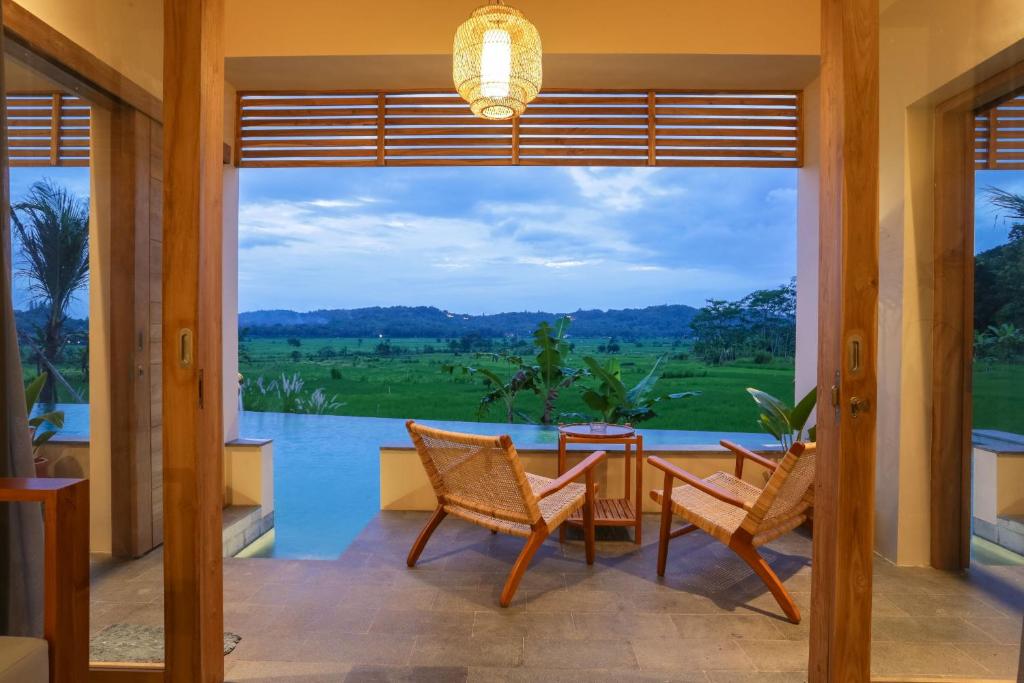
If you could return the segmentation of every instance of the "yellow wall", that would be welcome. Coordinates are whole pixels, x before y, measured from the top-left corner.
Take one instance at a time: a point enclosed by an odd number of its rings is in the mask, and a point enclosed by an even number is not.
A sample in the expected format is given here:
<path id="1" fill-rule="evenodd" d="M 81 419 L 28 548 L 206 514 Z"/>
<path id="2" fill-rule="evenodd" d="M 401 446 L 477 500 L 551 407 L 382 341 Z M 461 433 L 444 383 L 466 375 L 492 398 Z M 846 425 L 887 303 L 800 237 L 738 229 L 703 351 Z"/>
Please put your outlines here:
<path id="1" fill-rule="evenodd" d="M 731 0 L 648 0 L 630 3 L 612 0 L 517 0 L 511 4 L 524 12 L 540 31 L 546 53 L 723 54 L 770 54 L 817 55 L 819 50 L 819 0 Z M 456 28 L 483 0 L 390 0 L 386 2 L 340 2 L 336 0 L 226 0 L 226 56 L 365 55 L 447 54 Z"/>
<path id="2" fill-rule="evenodd" d="M 896 0 L 888 4 L 881 17 L 880 84 L 880 262 L 878 440 L 876 547 L 884 556 L 900 564 L 922 565 L 929 562 L 929 488 L 931 347 L 932 231 L 933 180 L 931 111 L 935 104 L 1023 58 L 1024 16 L 1020 0 Z"/>
<path id="3" fill-rule="evenodd" d="M 18 4 L 156 96 L 162 97 L 163 4 L 161 0 L 15 0 Z"/>

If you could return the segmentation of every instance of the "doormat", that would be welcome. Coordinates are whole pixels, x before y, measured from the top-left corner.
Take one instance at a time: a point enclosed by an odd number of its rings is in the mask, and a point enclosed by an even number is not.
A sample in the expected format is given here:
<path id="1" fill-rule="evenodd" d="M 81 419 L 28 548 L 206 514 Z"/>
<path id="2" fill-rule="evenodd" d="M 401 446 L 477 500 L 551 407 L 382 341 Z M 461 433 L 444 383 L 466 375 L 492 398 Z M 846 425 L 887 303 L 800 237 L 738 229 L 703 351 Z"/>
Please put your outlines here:
<path id="1" fill-rule="evenodd" d="M 160 663 L 164 661 L 164 628 L 160 626 L 153 626 L 119 623 L 107 627 L 90 638 L 90 662 L 117 662 Z M 224 633 L 224 655 L 230 654 L 241 639 L 239 635 L 232 633 Z"/>

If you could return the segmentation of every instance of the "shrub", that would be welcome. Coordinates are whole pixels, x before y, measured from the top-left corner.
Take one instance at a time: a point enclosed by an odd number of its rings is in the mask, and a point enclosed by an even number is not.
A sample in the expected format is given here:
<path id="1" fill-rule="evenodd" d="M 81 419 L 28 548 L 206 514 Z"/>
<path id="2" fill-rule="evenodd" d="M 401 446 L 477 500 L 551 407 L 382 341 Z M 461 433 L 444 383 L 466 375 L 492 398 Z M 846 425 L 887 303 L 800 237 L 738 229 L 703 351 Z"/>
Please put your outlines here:
<path id="1" fill-rule="evenodd" d="M 336 380 L 342 380 L 342 375 L 341 371 L 337 368 L 331 368 L 330 373 L 331 379 Z"/>
<path id="2" fill-rule="evenodd" d="M 762 365 L 766 365 L 772 363 L 773 357 L 771 353 L 764 351 L 759 351 L 754 354 L 753 360 L 755 364 Z"/>

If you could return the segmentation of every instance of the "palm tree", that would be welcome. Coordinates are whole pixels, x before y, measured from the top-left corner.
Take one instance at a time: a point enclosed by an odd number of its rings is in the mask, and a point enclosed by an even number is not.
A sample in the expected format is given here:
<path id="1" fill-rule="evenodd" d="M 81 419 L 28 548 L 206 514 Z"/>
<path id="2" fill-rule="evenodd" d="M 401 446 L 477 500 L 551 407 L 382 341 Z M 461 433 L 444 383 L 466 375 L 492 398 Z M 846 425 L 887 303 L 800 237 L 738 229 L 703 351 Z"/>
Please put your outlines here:
<path id="1" fill-rule="evenodd" d="M 45 321 L 36 327 L 34 341 L 43 362 L 51 372 L 41 395 L 43 402 L 56 402 L 54 375 L 59 358 L 67 339 L 63 331 L 70 305 L 78 291 L 87 285 L 89 264 L 88 238 L 89 230 L 89 201 L 79 197 L 66 188 L 46 179 L 33 184 L 23 200 L 13 205 L 11 213 L 14 234 L 20 243 L 21 267 L 17 273 L 26 278 L 33 302 L 46 310 Z"/>
<path id="2" fill-rule="evenodd" d="M 1024 195 L 1016 194 L 991 186 L 984 189 L 989 202 L 1006 213 L 1006 217 L 1012 220 L 1024 221 Z M 1024 239 L 1024 222 L 1011 225 L 1009 241 L 1013 242 Z"/>

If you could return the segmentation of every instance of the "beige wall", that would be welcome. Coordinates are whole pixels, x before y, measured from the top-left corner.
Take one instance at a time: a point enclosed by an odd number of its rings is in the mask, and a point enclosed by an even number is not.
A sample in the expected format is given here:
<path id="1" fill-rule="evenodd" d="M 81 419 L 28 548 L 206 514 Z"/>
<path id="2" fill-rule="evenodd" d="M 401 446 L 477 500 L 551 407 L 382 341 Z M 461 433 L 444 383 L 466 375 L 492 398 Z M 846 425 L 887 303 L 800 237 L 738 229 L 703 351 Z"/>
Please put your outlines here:
<path id="1" fill-rule="evenodd" d="M 733 0 L 727 3 L 720 0 L 646 0 L 629 4 L 616 0 L 518 0 L 514 3 L 539 29 L 546 53 L 721 54 L 766 54 L 817 55 L 819 50 L 819 0 Z M 226 0 L 226 56 L 365 55 L 432 55 L 449 53 L 455 29 L 477 7 L 485 3 L 480 0 L 390 0 L 386 2 L 340 2 L 336 0 Z"/>
<path id="2" fill-rule="evenodd" d="M 1019 0 L 893 0 L 881 15 L 880 148 L 879 338 L 878 447 L 876 546 L 882 555 L 900 564 L 921 565 L 929 562 L 929 485 L 931 348 L 932 228 L 932 136 L 930 111 L 936 103 L 1024 57 L 1020 42 L 1024 34 L 1024 17 Z"/>
<path id="3" fill-rule="evenodd" d="M 163 0 L 15 0 L 18 4 L 156 96 L 162 97 Z"/>

